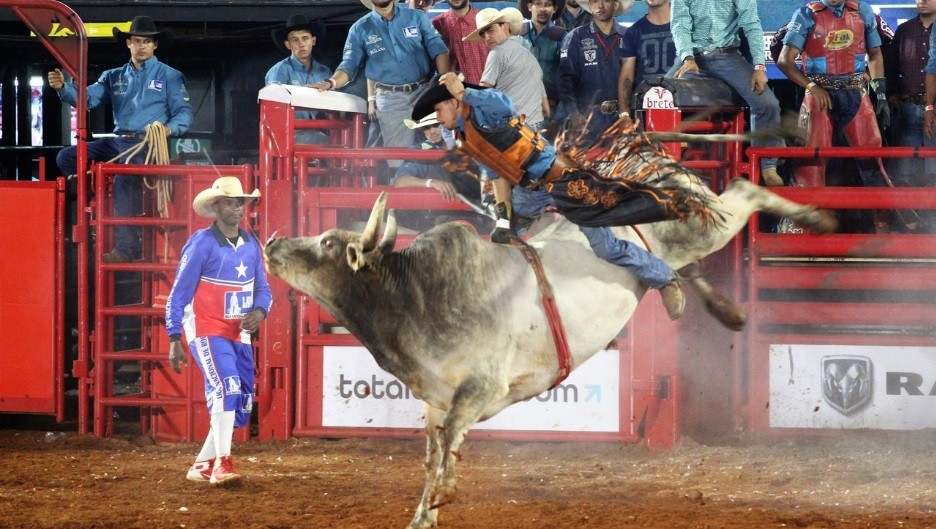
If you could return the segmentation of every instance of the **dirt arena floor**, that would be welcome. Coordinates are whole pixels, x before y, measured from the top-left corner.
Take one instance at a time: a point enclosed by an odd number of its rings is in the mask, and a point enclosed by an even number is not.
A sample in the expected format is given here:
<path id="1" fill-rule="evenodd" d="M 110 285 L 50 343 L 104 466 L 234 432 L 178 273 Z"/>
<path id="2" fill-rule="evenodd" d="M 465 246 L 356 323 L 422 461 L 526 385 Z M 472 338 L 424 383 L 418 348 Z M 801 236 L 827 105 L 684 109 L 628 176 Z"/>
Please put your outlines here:
<path id="1" fill-rule="evenodd" d="M 470 440 L 466 443 L 459 469 L 461 485 L 458 501 L 441 509 L 440 527 L 469 529 L 620 528 L 931 528 L 936 525 L 936 431 L 885 436 L 849 432 L 846 437 L 788 440 L 739 438 L 705 446 L 685 437 L 674 450 L 658 451 L 634 445 L 595 443 L 537 443 Z M 21 528 L 405 528 L 421 493 L 423 442 L 414 440 L 338 440 L 304 439 L 267 443 L 251 442 L 235 445 L 235 456 L 245 479 L 239 486 L 223 489 L 185 481 L 184 474 L 198 448 L 194 445 L 155 445 L 146 437 L 101 439 L 70 434 L 48 440 L 42 431 L 0 430 L 0 526 Z"/>

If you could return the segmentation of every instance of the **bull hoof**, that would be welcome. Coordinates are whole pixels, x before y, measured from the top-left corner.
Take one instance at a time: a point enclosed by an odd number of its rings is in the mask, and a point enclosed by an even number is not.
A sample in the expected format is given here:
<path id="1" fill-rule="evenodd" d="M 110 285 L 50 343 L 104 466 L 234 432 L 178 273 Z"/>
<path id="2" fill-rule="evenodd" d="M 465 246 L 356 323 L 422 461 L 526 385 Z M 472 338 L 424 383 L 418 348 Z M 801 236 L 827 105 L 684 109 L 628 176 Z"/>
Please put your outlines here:
<path id="1" fill-rule="evenodd" d="M 728 329 L 737 332 L 743 330 L 746 323 L 746 316 L 739 306 L 721 295 L 714 293 L 710 293 L 712 294 L 704 299 L 706 309 L 711 314 Z"/>
<path id="2" fill-rule="evenodd" d="M 430 509 L 437 509 L 440 507 L 453 502 L 456 498 L 457 489 L 453 487 L 442 490 L 438 490 L 430 496 Z"/>
<path id="3" fill-rule="evenodd" d="M 797 221 L 806 226 L 816 233 L 823 234 L 834 232 L 838 227 L 838 222 L 834 214 L 825 210 L 814 209 L 805 214 Z"/>

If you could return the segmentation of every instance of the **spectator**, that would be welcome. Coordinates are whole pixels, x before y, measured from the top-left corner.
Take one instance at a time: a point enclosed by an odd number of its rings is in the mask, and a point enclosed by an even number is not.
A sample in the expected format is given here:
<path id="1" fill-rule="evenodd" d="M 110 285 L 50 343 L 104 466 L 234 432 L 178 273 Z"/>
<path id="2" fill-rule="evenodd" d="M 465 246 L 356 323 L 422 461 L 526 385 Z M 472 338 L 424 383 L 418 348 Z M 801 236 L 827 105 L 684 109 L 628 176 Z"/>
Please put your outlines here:
<path id="1" fill-rule="evenodd" d="M 873 12 L 868 4 L 854 0 L 824 0 L 800 8 L 793 15 L 777 65 L 789 79 L 807 90 L 800 110 L 799 124 L 806 126 L 806 146 L 831 147 L 834 130 L 841 130 L 850 145 L 857 147 L 881 147 L 881 137 L 877 126 L 868 126 L 875 121 L 875 114 L 888 122 L 889 110 L 885 95 L 884 65 Z M 807 186 L 825 186 L 825 162 L 809 160 L 799 163 L 793 174 L 797 184 Z M 877 170 L 875 159 L 857 160 L 860 175 L 865 186 L 883 186 L 884 182 Z M 866 91 L 865 55 L 877 101 L 874 108 Z M 802 52 L 803 72 L 796 67 L 795 59 Z"/>
<path id="2" fill-rule="evenodd" d="M 481 9 L 476 18 L 477 30 L 464 38 L 467 42 L 483 41 L 490 51 L 481 80 L 481 86 L 494 87 L 508 96 L 515 104 L 519 115 L 524 116 L 533 130 L 538 130 L 549 116 L 549 106 L 543 81 L 543 74 L 536 59 L 530 51 L 526 49 L 518 35 L 523 23 L 522 14 L 515 8 L 509 7 L 499 11 L 492 8 Z"/>
<path id="3" fill-rule="evenodd" d="M 673 319 L 679 318 L 685 304 L 677 282 L 677 276 L 666 263 L 628 242 L 617 239 L 603 226 L 636 224 L 674 218 L 698 205 L 690 204 L 699 198 L 681 194 L 669 194 L 654 187 L 605 178 L 580 168 L 575 161 L 557 154 L 556 150 L 516 118 L 513 105 L 505 95 L 497 90 L 466 87 L 454 74 L 445 74 L 417 101 L 412 119 L 420 119 L 435 111 L 441 124 L 457 135 L 462 151 L 491 168 L 513 185 L 546 189 L 560 212 L 583 229 L 597 255 L 610 262 L 625 267 L 652 288 L 659 288 L 668 314 Z M 495 208 L 498 216 L 497 228 L 491 239 L 496 242 L 508 242 L 510 213 L 507 203 L 498 203 Z"/>
<path id="4" fill-rule="evenodd" d="M 469 204 L 477 211 L 483 210 L 479 170 L 475 164 L 470 163 L 464 168 L 453 166 L 446 158 L 439 162 L 407 161 L 400 166 L 391 180 L 391 186 L 401 188 L 430 188 L 435 190 L 447 201 L 462 200 Z M 401 224 L 420 231 L 434 227 L 441 219 L 450 220 L 458 218 L 468 221 L 479 230 L 490 230 L 490 218 L 474 212 L 470 213 L 454 212 L 441 217 L 429 211 L 403 212 L 398 216 Z M 406 119 L 406 126 L 412 129 L 420 129 L 424 135 L 424 139 L 416 148 L 423 149 L 441 149 L 445 147 L 441 128 L 434 112 L 418 122 Z"/>
<path id="5" fill-rule="evenodd" d="M 488 47 L 481 42 L 465 42 L 463 38 L 477 29 L 475 20 L 479 10 L 471 5 L 469 0 L 449 0 L 449 10 L 433 18 L 431 22 L 449 49 L 449 67 L 451 71 L 461 72 L 468 83 L 479 84 L 488 53 Z"/>
<path id="6" fill-rule="evenodd" d="M 559 99 L 557 86 L 561 44 L 567 32 L 565 28 L 557 25 L 555 21 L 559 18 L 564 8 L 564 0 L 518 0 L 518 6 L 525 20 L 519 33 L 520 37 L 526 39 L 530 44 L 530 50 L 538 62 L 543 73 L 543 81 L 550 107 L 551 114 L 555 112 Z"/>
<path id="7" fill-rule="evenodd" d="M 144 16 L 133 17 L 127 34 L 114 27 L 114 40 L 126 46 L 130 51 L 130 62 L 120 67 L 105 71 L 95 84 L 88 86 L 88 109 L 110 102 L 114 115 L 114 138 L 104 138 L 88 142 L 88 162 L 108 162 L 137 145 L 146 135 L 147 127 L 158 127 L 167 136 L 181 136 L 191 125 L 193 116 L 188 93 L 185 89 L 185 76 L 179 71 L 160 62 L 154 54 L 159 46 L 168 47 L 172 42 L 172 32 L 158 31 L 151 18 Z M 114 217 L 133 217 L 143 211 L 141 178 L 137 176 L 115 175 L 114 180 Z M 137 226 L 114 226 L 114 248 L 100 257 L 106 263 L 126 263 L 142 257 L 141 229 Z M 62 101 L 73 106 L 77 103 L 78 94 L 74 85 L 66 82 L 61 70 L 57 68 L 48 74 L 49 84 Z M 77 150 L 74 145 L 60 150 L 55 160 L 64 175 L 76 174 Z M 119 159 L 119 163 L 144 163 L 147 151 L 143 150 L 129 159 Z"/>
<path id="8" fill-rule="evenodd" d="M 624 5 L 618 0 L 589 0 L 581 7 L 591 13 L 592 21 L 571 31 L 563 42 L 559 78 L 559 94 L 570 120 L 567 129 L 580 130 L 588 120 L 588 137 L 596 137 L 619 118 L 617 86 L 622 64 L 624 28 L 615 22 L 614 17 L 624 14 Z M 628 7 L 632 4 L 632 0 L 625 0 Z"/>
<path id="9" fill-rule="evenodd" d="M 290 15 L 284 27 L 273 29 L 272 34 L 273 41 L 282 51 L 290 53 L 290 56 L 277 63 L 265 74 L 265 85 L 278 84 L 309 87 L 330 77 L 333 71 L 313 59 L 313 51 L 318 39 L 324 36 L 324 25 L 320 20 L 310 21 L 303 15 Z M 305 129 L 296 131 L 296 142 L 306 144 L 328 144 L 328 136 L 320 130 Z M 321 117 L 320 113 L 307 110 L 296 110 L 295 119 L 316 119 Z"/>
<path id="10" fill-rule="evenodd" d="M 625 31 L 623 39 L 623 62 L 618 81 L 618 104 L 622 117 L 625 112 L 631 117 L 630 111 L 634 110 L 633 92 L 647 76 L 663 76 L 673 65 L 675 58 L 675 49 L 670 28 L 670 0 L 645 0 L 648 6 L 648 14 L 639 19 Z"/>
<path id="11" fill-rule="evenodd" d="M 885 78 L 891 80 L 889 100 L 893 110 L 891 133 L 892 143 L 897 146 L 916 147 L 936 147 L 936 139 L 925 133 L 924 120 L 926 104 L 926 64 L 930 51 L 933 22 L 936 18 L 936 0 L 917 0 L 917 16 L 899 25 L 896 30 L 893 43 L 884 53 Z M 920 187 L 936 185 L 936 158 L 900 158 L 891 160 L 894 170 L 891 174 L 897 185 Z"/>
<path id="12" fill-rule="evenodd" d="M 384 147 L 409 147 L 415 143 L 415 133 L 402 123 L 412 112 L 413 104 L 426 89 L 434 69 L 441 73 L 448 72 L 448 49 L 424 12 L 395 5 L 394 0 L 362 0 L 363 4 L 373 10 L 351 25 L 344 47 L 343 58 L 333 77 L 312 85 L 322 91 L 344 87 L 351 81 L 363 64 L 366 78 L 374 82 L 376 110 Z M 400 161 L 392 161 L 390 165 L 396 168 Z"/>
<path id="13" fill-rule="evenodd" d="M 756 0 L 671 0 L 671 30 L 676 50 L 676 60 L 668 75 L 677 78 L 687 75 L 703 75 L 720 79 L 732 87 L 747 103 L 750 109 L 752 131 L 776 129 L 780 123 L 780 109 L 778 100 L 767 86 L 763 32 L 758 14 Z M 765 184 L 772 186 L 784 185 L 776 169 L 778 159 L 764 157 L 761 161 L 761 174 Z M 747 40 L 753 60 L 753 65 L 746 60 L 739 51 L 741 30 Z M 782 141 L 776 139 L 754 139 L 752 146 L 782 146 Z"/>
<path id="14" fill-rule="evenodd" d="M 581 26 L 587 25 L 592 19 L 591 13 L 586 10 L 581 8 L 580 2 L 587 2 L 587 0 L 566 0 L 565 7 L 561 12 L 559 19 L 557 20 L 557 24 L 569 31 Z"/>
<path id="15" fill-rule="evenodd" d="M 259 242 L 239 226 L 244 218 L 245 205 L 259 198 L 261 192 L 244 193 L 240 180 L 235 177 L 220 177 L 210 188 L 199 193 L 193 201 L 193 209 L 198 215 L 214 219 L 210 227 L 194 232 L 183 248 L 178 270 L 166 307 L 165 321 L 170 343 L 169 361 L 173 370 L 180 374 L 182 364 L 188 364 L 182 344 L 183 329 L 190 352 L 204 377 L 210 428 L 207 438 L 186 477 L 192 481 L 209 481 L 213 486 L 239 481 L 231 455 L 231 446 L 234 429 L 249 424 L 254 392 L 254 360 L 251 338 L 269 312 L 272 304 L 272 297 L 265 275 Z"/>

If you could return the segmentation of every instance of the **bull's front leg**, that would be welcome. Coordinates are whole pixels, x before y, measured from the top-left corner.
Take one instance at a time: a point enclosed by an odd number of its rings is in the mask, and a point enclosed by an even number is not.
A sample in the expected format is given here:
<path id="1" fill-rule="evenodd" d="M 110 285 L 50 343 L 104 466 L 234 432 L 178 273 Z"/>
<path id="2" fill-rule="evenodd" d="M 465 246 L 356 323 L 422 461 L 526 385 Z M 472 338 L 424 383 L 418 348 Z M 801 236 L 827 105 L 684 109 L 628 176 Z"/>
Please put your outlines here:
<path id="1" fill-rule="evenodd" d="M 440 452 L 439 433 L 446 415 L 443 411 L 426 404 L 425 409 L 426 448 L 425 469 L 425 481 L 423 494 L 414 516 L 407 529 L 425 529 L 437 526 L 438 509 L 430 506 L 430 496 L 434 481 L 440 461 Z"/>
<path id="2" fill-rule="evenodd" d="M 430 506 L 434 508 L 454 501 L 457 490 L 457 479 L 455 473 L 455 464 L 459 457 L 458 451 L 468 431 L 480 418 L 492 403 L 502 400 L 509 393 L 506 382 L 476 375 L 467 379 L 458 387 L 453 398 L 451 407 L 443 423 L 443 427 L 439 433 L 439 447 L 441 459 L 435 477 L 429 500 Z"/>

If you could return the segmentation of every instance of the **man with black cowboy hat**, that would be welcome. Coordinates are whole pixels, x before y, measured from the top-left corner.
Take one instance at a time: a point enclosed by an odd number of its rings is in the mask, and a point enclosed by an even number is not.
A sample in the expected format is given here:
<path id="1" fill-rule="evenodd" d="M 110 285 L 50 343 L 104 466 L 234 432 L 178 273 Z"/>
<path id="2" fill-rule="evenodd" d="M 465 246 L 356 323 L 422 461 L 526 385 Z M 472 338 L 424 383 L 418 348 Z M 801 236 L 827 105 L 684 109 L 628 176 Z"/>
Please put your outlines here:
<path id="1" fill-rule="evenodd" d="M 460 150 L 494 171 L 511 184 L 533 189 L 546 189 L 560 213 L 581 227 L 596 254 L 610 263 L 625 267 L 636 277 L 652 288 L 660 289 L 664 305 L 671 319 L 680 318 L 684 307 L 684 299 L 677 282 L 678 276 L 666 263 L 630 242 L 617 239 L 607 227 L 646 223 L 686 217 L 690 212 L 705 211 L 707 206 L 703 198 L 678 189 L 662 189 L 630 181 L 604 178 L 564 155 L 560 155 L 517 117 L 510 99 L 497 90 L 464 85 L 453 73 L 442 75 L 418 100 L 412 115 L 412 120 L 418 120 L 435 111 L 440 123 L 453 132 Z M 510 238 L 503 235 L 510 230 L 510 207 L 501 201 L 495 207 L 498 217 L 497 226 L 491 241 L 504 243 Z M 669 172 L 680 170 L 668 167 Z"/>
<path id="2" fill-rule="evenodd" d="M 116 137 L 98 139 L 87 144 L 88 161 L 107 162 L 137 145 L 145 136 L 148 127 L 157 127 L 160 136 L 180 136 L 191 126 L 193 114 L 182 73 L 160 62 L 153 54 L 160 45 L 167 46 L 173 41 L 170 31 L 158 31 L 150 17 L 138 16 L 133 19 L 128 32 L 113 28 L 114 40 L 130 49 L 130 61 L 123 66 L 105 71 L 97 82 L 87 87 L 87 103 L 89 109 L 108 102 L 112 105 Z M 116 175 L 114 179 L 114 216 L 119 217 L 135 216 L 141 212 L 141 177 Z M 102 256 L 105 263 L 124 263 L 141 257 L 140 227 L 115 226 L 115 245 L 112 251 Z M 66 83 L 60 68 L 48 73 L 48 82 L 62 101 L 74 106 L 76 102 L 77 92 L 73 84 Z M 70 145 L 59 152 L 56 161 L 63 174 L 70 175 L 76 172 L 76 147 Z M 143 163 L 147 152 L 143 150 L 129 159 L 119 159 L 120 163 Z"/>
<path id="3" fill-rule="evenodd" d="M 215 486 L 239 481 L 231 456 L 233 429 L 246 425 L 250 419 L 254 390 L 254 360 L 251 338 L 267 315 L 272 305 L 272 296 L 265 275 L 261 249 L 257 240 L 240 226 L 245 216 L 245 205 L 260 198 L 259 189 L 247 195 L 237 177 L 221 177 L 194 198 L 193 209 L 199 216 L 215 219 L 210 227 L 196 231 L 183 247 L 178 270 L 166 306 L 166 327 L 170 342 L 169 362 L 175 372 L 180 373 L 187 359 L 182 340 L 184 331 L 185 341 L 205 380 L 205 392 L 210 419 L 210 431 L 203 446 L 186 476 L 189 481 L 206 481 Z"/>
<path id="4" fill-rule="evenodd" d="M 434 71 L 444 73 L 449 70 L 448 49 L 439 34 L 431 24 L 425 12 L 395 5 L 395 0 L 361 0 L 371 11 L 353 24 L 349 31 L 344 47 L 342 60 L 333 77 L 313 85 L 320 90 L 341 89 L 352 80 L 363 64 L 366 78 L 375 84 L 376 113 L 385 147 L 411 147 L 415 142 L 415 132 L 404 126 L 403 121 L 412 113 L 413 103 L 425 90 Z M 389 164 L 395 168 L 401 162 L 394 160 Z"/>
<path id="5" fill-rule="evenodd" d="M 278 84 L 312 87 L 315 83 L 323 81 L 332 75 L 331 69 L 313 59 L 313 51 L 318 39 L 324 36 L 325 25 L 319 20 L 309 20 L 303 15 L 290 15 L 287 20 L 285 26 L 272 30 L 273 41 L 280 50 L 290 53 L 290 56 L 271 67 L 265 77 L 265 85 Z M 296 131 L 296 143 L 327 144 L 328 138 L 322 131 L 306 129 Z M 315 119 L 319 117 L 319 113 L 307 110 L 296 110 L 295 115 L 296 119 Z"/>

